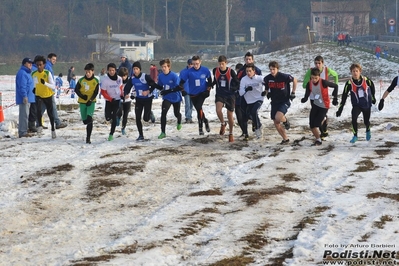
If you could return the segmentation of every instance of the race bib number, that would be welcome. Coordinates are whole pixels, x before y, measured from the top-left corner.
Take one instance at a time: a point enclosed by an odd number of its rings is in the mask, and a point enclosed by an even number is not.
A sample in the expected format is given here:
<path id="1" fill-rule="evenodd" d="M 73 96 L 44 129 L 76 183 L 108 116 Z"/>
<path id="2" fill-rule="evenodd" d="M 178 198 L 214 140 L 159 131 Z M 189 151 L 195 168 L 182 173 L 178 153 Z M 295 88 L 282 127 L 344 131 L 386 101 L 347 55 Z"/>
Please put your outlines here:
<path id="1" fill-rule="evenodd" d="M 226 87 L 226 81 L 225 80 L 221 80 L 221 87 Z"/>
<path id="2" fill-rule="evenodd" d="M 200 86 L 200 81 L 201 80 L 197 79 L 195 81 L 195 86 Z"/>
<path id="3" fill-rule="evenodd" d="M 359 98 L 363 98 L 365 95 L 364 96 L 364 91 L 363 90 L 359 90 L 358 93 Z"/>

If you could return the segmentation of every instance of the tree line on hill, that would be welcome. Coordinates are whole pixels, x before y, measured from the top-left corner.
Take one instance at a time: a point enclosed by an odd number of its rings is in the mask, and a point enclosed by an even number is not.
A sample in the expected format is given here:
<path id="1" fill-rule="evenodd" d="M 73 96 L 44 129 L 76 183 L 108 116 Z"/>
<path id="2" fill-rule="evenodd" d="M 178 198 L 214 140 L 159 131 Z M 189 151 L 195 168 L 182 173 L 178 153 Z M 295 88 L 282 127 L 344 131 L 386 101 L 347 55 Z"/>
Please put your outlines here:
<path id="1" fill-rule="evenodd" d="M 225 37 L 225 28 L 226 2 L 228 2 L 229 17 L 230 41 L 235 34 L 246 34 L 246 40 L 250 38 L 249 27 L 256 27 L 255 40 L 267 43 L 272 40 L 271 45 L 282 48 L 290 46 L 291 36 L 306 35 L 306 28 L 309 24 L 310 16 L 310 1 L 297 0 L 186 0 L 38 0 L 3 0 L 0 9 L 0 56 L 4 62 L 16 56 L 20 57 L 27 54 L 46 54 L 52 51 L 60 55 L 63 60 L 76 60 L 80 58 L 89 58 L 90 53 L 94 50 L 95 44 L 85 37 L 90 34 L 101 33 L 107 33 L 107 26 L 112 27 L 112 33 L 144 33 L 161 36 L 161 40 L 156 45 L 156 50 L 162 52 L 168 51 L 176 53 L 188 51 L 187 40 L 214 40 L 223 41 Z M 371 0 L 372 13 L 370 17 L 379 18 L 377 24 L 373 25 L 375 31 L 384 30 L 385 26 L 384 18 L 395 15 L 395 2 L 388 0 Z M 340 0 L 320 0 L 324 2 L 337 2 Z"/>

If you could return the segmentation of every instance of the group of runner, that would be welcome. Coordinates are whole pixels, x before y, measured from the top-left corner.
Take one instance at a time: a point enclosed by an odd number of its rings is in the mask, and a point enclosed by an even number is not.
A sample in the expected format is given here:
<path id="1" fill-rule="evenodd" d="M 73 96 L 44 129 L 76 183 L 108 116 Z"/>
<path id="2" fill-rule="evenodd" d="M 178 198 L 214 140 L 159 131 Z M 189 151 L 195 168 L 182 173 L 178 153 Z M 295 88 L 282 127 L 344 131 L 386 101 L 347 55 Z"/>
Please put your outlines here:
<path id="1" fill-rule="evenodd" d="M 206 131 L 210 133 L 210 126 L 202 107 L 205 100 L 209 97 L 211 89 L 215 88 L 215 106 L 220 125 L 219 135 L 224 136 L 228 125 L 228 142 L 234 142 L 234 111 L 242 133 L 240 139 L 249 141 L 248 125 L 251 120 L 255 138 L 261 138 L 263 129 L 258 113 L 266 97 L 271 103 L 270 117 L 273 121 L 275 127 L 282 139 L 281 144 L 290 143 L 287 132 L 291 125 L 286 116 L 288 110 L 295 97 L 298 81 L 292 75 L 280 72 L 278 62 L 272 60 L 268 65 L 270 74 L 263 76 L 260 69 L 254 65 L 254 55 L 249 52 L 244 55 L 245 65 L 237 64 L 234 69 L 229 66 L 225 55 L 218 56 L 218 66 L 211 71 L 203 65 L 199 56 L 194 56 L 187 61 L 190 66 L 181 71 L 179 75 L 171 70 L 171 59 L 164 59 L 159 62 L 161 69 L 156 81 L 149 75 L 142 72 L 140 61 L 132 63 L 131 69 L 124 67 L 117 68 L 113 62 L 107 65 L 107 73 L 100 80 L 94 76 L 94 66 L 91 62 L 85 65 L 85 75 L 77 81 L 75 90 L 78 100 L 81 118 L 86 127 L 86 143 L 90 144 L 93 127 L 93 118 L 97 96 L 101 95 L 105 100 L 105 119 L 111 123 L 108 141 L 113 141 L 115 131 L 122 117 L 121 133 L 125 136 L 127 120 L 133 99 L 134 101 L 135 117 L 138 134 L 137 142 L 144 140 L 142 119 L 146 122 L 155 120 L 152 110 L 152 106 L 154 90 L 158 90 L 162 97 L 161 132 L 157 139 L 167 138 L 166 131 L 167 113 L 172 105 L 176 121 L 176 130 L 182 130 L 182 115 L 179 110 L 184 97 L 186 105 L 191 105 L 196 109 L 199 135 L 204 135 L 204 125 Z M 327 113 L 330 106 L 330 97 L 329 88 L 333 88 L 332 97 L 332 105 L 338 105 L 338 73 L 324 64 L 323 56 L 317 56 L 314 60 L 315 66 L 306 72 L 302 86 L 306 91 L 300 102 L 304 103 L 310 100 L 311 106 L 309 117 L 309 126 L 315 138 L 313 145 L 321 145 L 323 138 L 328 136 L 328 124 Z M 350 66 L 351 77 L 345 84 L 336 116 L 340 117 L 349 94 L 352 102 L 352 126 L 353 136 L 350 142 L 354 144 L 358 139 L 357 117 L 362 113 L 366 131 L 366 140 L 371 140 L 370 122 L 371 106 L 376 103 L 374 82 L 362 74 L 362 66 L 355 63 Z M 378 107 L 380 111 L 384 106 L 384 100 L 399 82 L 396 77 L 381 99 Z M 224 106 L 227 110 L 227 123 L 222 110 Z M 50 115 L 53 133 L 54 124 L 52 115 Z M 335 82 L 327 81 L 331 75 Z M 23 64 L 32 62 L 25 58 Z M 40 78 L 40 82 L 47 86 L 46 82 Z M 50 103 L 44 102 L 51 111 Z M 186 122 L 192 122 L 186 118 Z"/>

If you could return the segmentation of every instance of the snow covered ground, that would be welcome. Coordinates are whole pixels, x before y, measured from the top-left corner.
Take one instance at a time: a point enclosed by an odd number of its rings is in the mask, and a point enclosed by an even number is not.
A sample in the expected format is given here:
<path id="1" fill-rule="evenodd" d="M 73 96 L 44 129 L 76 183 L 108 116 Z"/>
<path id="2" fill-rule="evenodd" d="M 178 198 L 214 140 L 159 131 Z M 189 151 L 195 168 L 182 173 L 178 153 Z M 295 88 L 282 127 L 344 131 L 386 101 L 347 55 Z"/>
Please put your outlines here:
<path id="1" fill-rule="evenodd" d="M 313 138 L 308 127 L 309 103 L 299 103 L 305 91 L 300 87 L 288 113 L 292 128 L 287 132 L 291 141 L 303 139 L 297 146 L 280 146 L 280 139 L 270 119 L 270 105 L 266 98 L 260 113 L 263 126 L 263 139 L 245 142 L 237 138 L 241 133 L 238 126 L 234 127 L 236 142 L 230 144 L 226 136 L 219 136 L 219 124 L 215 111 L 213 93 L 205 103 L 204 110 L 211 123 L 211 132 L 199 137 L 197 124 L 184 124 L 181 131 L 176 130 L 176 121 L 170 109 L 165 140 L 156 139 L 160 132 L 160 99 L 154 101 L 153 108 L 157 118 L 156 124 L 145 124 L 145 136 L 149 141 L 136 142 L 137 134 L 133 112 L 128 122 L 128 136 L 122 136 L 118 127 L 114 142 L 106 141 L 110 126 L 104 122 L 102 101 L 97 107 L 91 146 L 85 143 L 85 126 L 81 123 L 79 112 L 72 104 L 76 100 L 63 96 L 60 101 L 64 106 L 58 115 L 68 122 L 68 127 L 57 131 L 57 138 L 53 140 L 48 129 L 43 136 L 23 139 L 16 138 L 17 107 L 9 107 L 4 112 L 5 122 L 1 124 L 0 139 L 1 154 L 0 175 L 0 265 L 331 265 L 346 260 L 347 265 L 394 265 L 399 262 L 399 195 L 397 154 L 399 150 L 398 117 L 399 92 L 395 90 L 389 95 L 381 112 L 374 107 L 371 118 L 373 139 L 365 142 L 365 129 L 359 117 L 359 141 L 351 145 L 350 118 L 351 106 L 349 100 L 340 119 L 335 117 L 336 106 L 329 111 L 330 123 L 329 136 L 320 147 L 310 147 Z M 351 63 L 358 62 L 364 66 L 363 73 L 375 81 L 377 101 L 398 72 L 397 64 L 352 49 L 325 45 L 297 47 L 282 51 L 255 57 L 256 64 L 266 75 L 270 59 L 280 62 L 282 72 L 289 73 L 301 80 L 305 72 L 313 63 L 313 58 L 320 53 L 325 59 L 325 63 L 339 73 L 343 80 L 340 84 L 340 94 Z M 15 86 L 13 76 L 0 76 L 0 89 L 3 93 L 4 105 L 10 105 Z M 242 58 L 231 59 L 231 64 L 242 62 Z"/>

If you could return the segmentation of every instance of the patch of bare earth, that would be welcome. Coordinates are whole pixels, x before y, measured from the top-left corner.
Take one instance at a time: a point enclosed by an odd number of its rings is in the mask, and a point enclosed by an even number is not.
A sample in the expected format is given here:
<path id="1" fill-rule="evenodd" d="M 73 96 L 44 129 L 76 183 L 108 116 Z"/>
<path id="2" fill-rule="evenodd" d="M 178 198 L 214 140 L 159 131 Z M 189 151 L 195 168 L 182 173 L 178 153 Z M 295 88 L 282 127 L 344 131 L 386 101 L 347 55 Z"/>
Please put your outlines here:
<path id="1" fill-rule="evenodd" d="M 286 192 L 301 193 L 302 191 L 297 189 L 284 186 L 277 186 L 275 187 L 266 189 L 256 190 L 240 190 L 235 193 L 235 195 L 237 195 L 241 197 L 242 200 L 246 202 L 247 206 L 251 206 L 258 203 L 260 200 L 264 200 L 269 198 L 271 196 L 282 194 Z"/>

